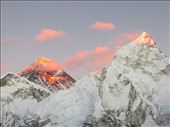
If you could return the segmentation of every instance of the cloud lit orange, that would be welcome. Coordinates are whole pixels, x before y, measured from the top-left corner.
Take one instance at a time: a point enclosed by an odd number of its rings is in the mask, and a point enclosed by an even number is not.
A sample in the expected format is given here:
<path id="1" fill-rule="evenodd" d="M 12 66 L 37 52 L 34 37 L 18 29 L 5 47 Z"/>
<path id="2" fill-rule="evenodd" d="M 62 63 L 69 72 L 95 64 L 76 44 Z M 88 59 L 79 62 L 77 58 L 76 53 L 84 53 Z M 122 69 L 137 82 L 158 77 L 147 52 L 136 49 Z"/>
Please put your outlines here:
<path id="1" fill-rule="evenodd" d="M 103 30 L 112 30 L 116 28 L 116 26 L 114 24 L 107 22 L 98 21 L 94 23 L 95 24 L 90 25 L 90 28 L 94 29 Z"/>
<path id="2" fill-rule="evenodd" d="M 42 29 L 44 30 L 41 30 L 39 34 L 36 36 L 36 40 L 42 42 L 52 40 L 61 38 L 65 36 L 66 34 L 64 31 L 60 30 L 46 29 Z"/>
<path id="3" fill-rule="evenodd" d="M 90 51 L 79 51 L 75 54 L 64 61 L 64 68 L 69 69 L 75 69 L 79 67 L 83 67 L 90 71 L 97 71 L 102 67 L 108 63 L 111 59 L 113 55 L 109 48 L 105 46 L 100 46 L 102 47 L 98 47 Z"/>

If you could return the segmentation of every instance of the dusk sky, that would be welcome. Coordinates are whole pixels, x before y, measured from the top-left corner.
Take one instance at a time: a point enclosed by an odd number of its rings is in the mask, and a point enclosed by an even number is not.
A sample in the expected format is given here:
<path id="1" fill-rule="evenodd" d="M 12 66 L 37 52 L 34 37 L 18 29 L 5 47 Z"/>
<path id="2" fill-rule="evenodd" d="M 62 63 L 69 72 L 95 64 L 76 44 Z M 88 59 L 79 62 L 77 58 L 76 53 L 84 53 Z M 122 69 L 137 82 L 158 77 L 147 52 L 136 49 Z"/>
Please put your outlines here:
<path id="1" fill-rule="evenodd" d="M 7 2 L 3 1 L 1 4 L 1 74 L 3 75 L 9 72 L 18 73 L 27 67 L 39 57 L 43 56 L 54 60 L 58 63 L 72 76 L 77 79 L 90 72 L 96 71 L 100 70 L 103 66 L 108 64 L 111 60 L 117 48 L 132 40 L 143 31 L 148 32 L 155 40 L 160 49 L 169 57 L 169 45 L 170 13 L 170 2 L 166 1 L 162 2 L 146 2 L 148 1 L 132 2 L 128 1 L 124 2 L 109 1 L 105 2 L 98 1 L 89 2 L 91 1 L 76 2 L 70 1 L 60 2 L 62 1 L 54 2 L 49 2 L 45 1 L 37 2 L 30 1 L 16 2 L 9 1 Z"/>

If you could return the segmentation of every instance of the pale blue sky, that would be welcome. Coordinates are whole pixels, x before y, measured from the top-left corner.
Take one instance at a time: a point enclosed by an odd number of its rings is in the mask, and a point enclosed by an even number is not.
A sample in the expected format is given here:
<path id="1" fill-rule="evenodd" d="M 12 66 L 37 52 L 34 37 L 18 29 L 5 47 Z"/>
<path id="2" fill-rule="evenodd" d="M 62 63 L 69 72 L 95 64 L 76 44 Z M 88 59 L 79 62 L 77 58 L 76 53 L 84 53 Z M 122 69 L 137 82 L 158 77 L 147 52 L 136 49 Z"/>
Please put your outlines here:
<path id="1" fill-rule="evenodd" d="M 46 2 L 48 1 L 35 2 L 31 1 L 27 2 L 5 2 L 3 1 L 1 5 L 1 31 L 2 35 L 1 42 L 1 63 L 7 65 L 2 71 L 2 75 L 8 72 L 8 71 L 16 73 L 23 69 L 29 65 L 38 57 L 43 56 L 51 58 L 57 61 L 61 61 L 75 54 L 79 50 L 92 50 L 98 46 L 104 45 L 109 42 L 109 38 L 115 39 L 121 35 L 119 34 L 126 32 L 141 31 L 145 31 L 151 34 L 155 39 L 157 43 L 162 50 L 166 55 L 169 55 L 169 9 L 170 5 L 169 2 L 146 2 L 148 1 L 132 2 L 129 1 L 125 2 L 113 2 L 109 1 L 105 2 L 98 1 L 89 2 L 91 1 L 83 2 L 60 2 L 62 1 L 54 2 Z M 35 41 L 35 37 L 43 28 L 58 29 L 62 30 L 68 34 L 67 38 L 42 43 Z M 89 29 L 89 26 L 97 21 L 101 21 L 113 23 L 117 26 L 115 30 L 108 31 L 104 31 L 96 30 Z M 76 72 L 69 70 L 69 73 L 75 77 L 76 77 Z M 9 42 L 14 39 L 13 43 Z"/>

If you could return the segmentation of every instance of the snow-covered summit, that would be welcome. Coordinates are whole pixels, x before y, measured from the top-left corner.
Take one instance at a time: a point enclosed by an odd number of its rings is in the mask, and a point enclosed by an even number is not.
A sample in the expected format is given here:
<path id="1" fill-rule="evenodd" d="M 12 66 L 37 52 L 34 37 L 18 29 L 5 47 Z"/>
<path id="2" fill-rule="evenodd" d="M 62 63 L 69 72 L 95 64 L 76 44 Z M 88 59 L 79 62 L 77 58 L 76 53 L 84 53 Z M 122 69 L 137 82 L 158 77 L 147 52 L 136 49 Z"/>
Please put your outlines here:
<path id="1" fill-rule="evenodd" d="M 166 119 L 169 119 L 170 115 L 169 109 L 170 109 L 169 97 L 169 89 L 170 83 L 169 85 L 170 73 L 170 66 L 168 62 L 168 59 L 164 53 L 162 53 L 158 46 L 153 43 L 154 39 L 150 36 L 144 32 L 134 41 L 127 44 L 120 48 L 114 57 L 110 65 L 103 69 L 102 73 L 95 77 L 97 77 L 98 86 L 101 92 L 101 96 L 104 107 L 108 110 L 115 111 L 119 112 L 118 118 L 122 121 L 126 121 L 129 126 L 142 126 L 145 121 L 145 117 L 152 113 L 153 119 L 160 125 L 166 125 L 170 124 Z M 164 106 L 169 108 L 163 109 L 166 111 L 161 110 L 159 113 L 158 108 L 162 110 Z M 162 122 L 158 122 L 158 118 Z M 143 43 L 137 43 L 141 41 Z M 162 113 L 164 115 L 159 115 Z"/>
<path id="2" fill-rule="evenodd" d="M 123 67 L 117 67 L 120 69 L 124 69 L 125 65 L 121 64 L 123 63 L 127 65 L 125 66 L 129 69 L 128 70 L 133 67 L 136 70 L 138 70 L 142 68 L 146 68 L 144 69 L 151 73 L 159 72 L 161 69 L 165 68 L 168 63 L 168 59 L 167 57 L 160 49 L 155 43 L 151 43 L 156 41 L 148 34 L 149 33 L 143 32 L 137 39 L 131 42 L 126 44 L 117 51 L 114 58 L 113 57 L 113 61 L 114 63 L 120 61 L 122 62 L 116 63 L 120 66 L 123 65 Z M 139 43 L 139 42 L 143 42 L 144 43 Z M 150 45 L 153 44 L 155 45 Z M 115 59 L 116 57 L 116 60 L 114 60 Z"/>
<path id="3" fill-rule="evenodd" d="M 134 42 L 142 44 L 155 45 L 156 43 L 154 39 L 153 39 L 151 35 L 150 37 L 150 34 L 146 32 L 142 32 L 140 36 L 138 36 L 138 37 Z"/>

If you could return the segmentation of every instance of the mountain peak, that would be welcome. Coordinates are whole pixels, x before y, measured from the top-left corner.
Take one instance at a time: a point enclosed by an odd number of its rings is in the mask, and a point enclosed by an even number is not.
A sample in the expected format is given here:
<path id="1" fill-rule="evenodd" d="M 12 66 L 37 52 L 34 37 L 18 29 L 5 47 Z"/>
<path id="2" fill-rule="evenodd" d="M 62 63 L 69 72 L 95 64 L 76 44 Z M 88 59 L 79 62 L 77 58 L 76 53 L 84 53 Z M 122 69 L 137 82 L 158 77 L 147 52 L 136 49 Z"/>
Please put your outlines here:
<path id="1" fill-rule="evenodd" d="M 150 34 L 146 32 L 142 32 L 134 42 L 138 43 L 143 44 L 156 45 L 156 43 L 153 38 Z"/>
<path id="2" fill-rule="evenodd" d="M 41 72 L 45 71 L 46 72 L 50 72 L 63 71 L 63 68 L 56 62 L 48 58 L 44 57 L 40 57 L 38 58 L 37 58 L 33 64 L 26 69 L 22 71 L 19 75 L 21 75 L 30 71 Z"/>
<path id="3" fill-rule="evenodd" d="M 33 64 L 32 64 L 27 68 L 20 73 L 18 74 L 23 77 L 24 77 L 29 80 L 37 84 L 41 85 L 45 87 L 48 87 L 50 91 L 54 92 L 61 89 L 67 89 L 71 87 L 75 82 L 75 79 L 74 79 L 64 71 L 64 70 L 58 63 L 51 59 L 44 57 L 40 57 L 38 58 L 37 58 Z"/>

